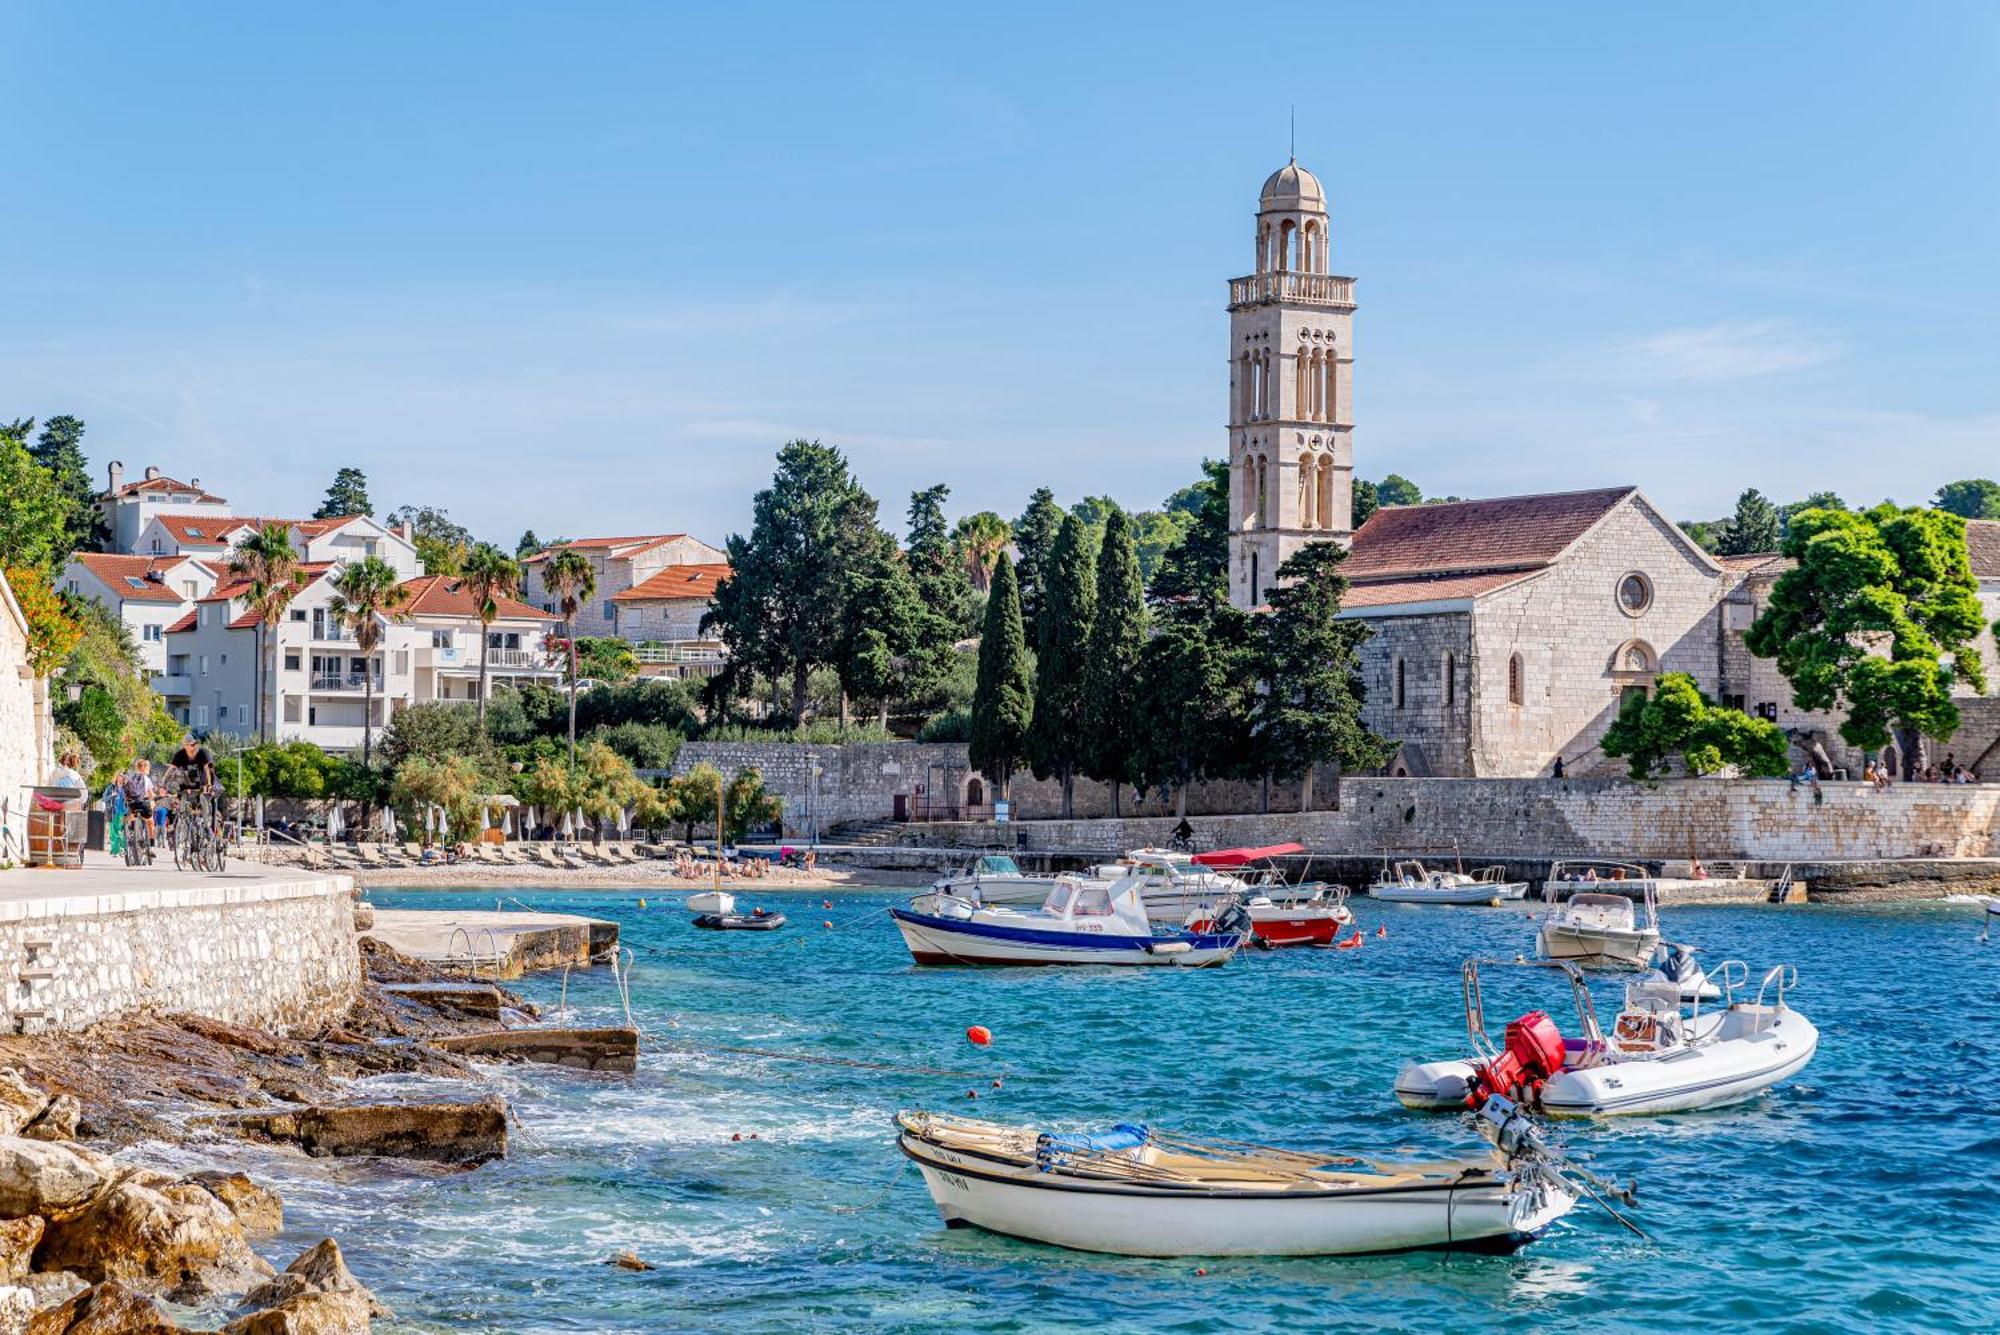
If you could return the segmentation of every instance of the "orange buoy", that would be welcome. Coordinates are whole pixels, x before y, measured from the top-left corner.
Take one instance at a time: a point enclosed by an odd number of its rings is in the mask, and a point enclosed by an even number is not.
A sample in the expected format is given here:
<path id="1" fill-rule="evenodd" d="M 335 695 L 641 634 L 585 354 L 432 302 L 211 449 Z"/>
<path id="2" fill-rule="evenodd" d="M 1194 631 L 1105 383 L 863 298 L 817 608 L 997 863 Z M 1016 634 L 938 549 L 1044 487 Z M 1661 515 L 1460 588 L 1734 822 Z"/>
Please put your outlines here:
<path id="1" fill-rule="evenodd" d="M 830 920 L 823 921 L 823 927 L 826 929 L 832 929 L 833 925 Z"/>
<path id="2" fill-rule="evenodd" d="M 985 1047 L 990 1045 L 992 1041 L 991 1031 L 983 1025 L 972 1025 L 966 1031 L 966 1036 L 969 1042 L 976 1046 Z"/>

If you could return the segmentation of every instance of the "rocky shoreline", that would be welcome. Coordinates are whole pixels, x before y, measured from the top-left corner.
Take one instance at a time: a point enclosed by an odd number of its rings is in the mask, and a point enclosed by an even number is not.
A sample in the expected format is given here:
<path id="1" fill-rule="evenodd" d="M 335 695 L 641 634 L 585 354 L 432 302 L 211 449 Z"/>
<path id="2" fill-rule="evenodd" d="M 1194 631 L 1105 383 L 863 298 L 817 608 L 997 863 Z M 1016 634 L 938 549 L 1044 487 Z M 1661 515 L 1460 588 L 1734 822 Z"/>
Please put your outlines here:
<path id="1" fill-rule="evenodd" d="M 164 1173 L 117 1157 L 145 1142 L 168 1142 L 194 1151 L 235 1138 L 292 1144 L 310 1155 L 385 1155 L 468 1168 L 506 1154 L 509 1110 L 498 1097 L 456 1102 L 357 1101 L 347 1081 L 396 1072 L 463 1082 L 480 1079 L 476 1066 L 431 1044 L 485 1037 L 481 1056 L 504 1060 L 506 1045 L 493 1043 L 495 1016 L 529 1021 L 535 1008 L 503 990 L 446 986 L 439 972 L 362 937 L 359 945 L 367 977 L 360 998 L 339 1021 L 307 1034 L 272 1033 L 185 1015 L 134 1016 L 75 1034 L 0 1037 L 0 1335 L 164 1335 L 219 1326 L 226 1335 L 353 1335 L 387 1312 L 348 1270 L 335 1239 L 322 1239 L 279 1272 L 251 1244 L 280 1231 L 284 1205 L 275 1193 L 237 1172 Z M 178 1326 L 161 1301 L 192 1310 L 199 1327 Z"/>

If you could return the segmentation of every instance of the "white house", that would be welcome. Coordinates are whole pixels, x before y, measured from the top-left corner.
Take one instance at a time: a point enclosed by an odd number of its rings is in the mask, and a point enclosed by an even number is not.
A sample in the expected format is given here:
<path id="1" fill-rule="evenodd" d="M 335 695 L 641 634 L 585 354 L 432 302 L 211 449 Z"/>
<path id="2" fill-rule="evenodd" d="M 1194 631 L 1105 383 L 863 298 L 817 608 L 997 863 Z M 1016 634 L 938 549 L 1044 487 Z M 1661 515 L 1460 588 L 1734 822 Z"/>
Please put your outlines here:
<path id="1" fill-rule="evenodd" d="M 162 514 L 220 517 L 229 513 L 226 500 L 203 489 L 198 479 L 182 482 L 165 476 L 157 466 L 148 466 L 139 480 L 125 482 L 123 463 L 113 462 L 108 467 L 108 488 L 96 498 L 97 506 L 104 519 L 115 551 L 131 554 L 142 552 L 141 537 L 152 519 Z"/>
<path id="2" fill-rule="evenodd" d="M 691 629 L 684 635 L 658 634 L 660 610 L 655 606 L 650 627 L 643 616 L 621 618 L 618 596 L 639 587 L 673 567 L 720 567 L 726 572 L 726 553 L 686 534 L 652 535 L 577 539 L 538 553 L 524 561 L 524 599 L 552 614 L 560 615 L 559 603 L 541 579 L 549 557 L 559 550 L 576 551 L 589 560 L 596 574 L 596 589 L 592 600 L 578 611 L 575 630 L 580 637 L 621 637 L 630 641 L 695 639 L 699 633 Z M 686 616 L 677 616 L 676 624 L 685 627 Z"/>
<path id="3" fill-rule="evenodd" d="M 304 740 L 334 751 L 360 747 L 372 683 L 372 727 L 378 732 L 409 704 L 448 699 L 476 700 L 482 627 L 474 601 L 453 578 L 424 575 L 405 582 L 408 599 L 396 618 L 385 623 L 383 641 L 372 654 L 362 655 L 350 630 L 331 614 L 337 564 L 313 561 L 300 566 L 297 591 L 265 649 L 262 695 L 270 732 L 279 741 Z M 196 601 L 193 610 L 167 631 L 166 669 L 153 683 L 175 717 L 195 731 L 249 735 L 259 728 L 256 619 L 241 583 L 228 583 Z M 495 684 L 557 679 L 558 671 L 541 647 L 551 617 L 516 601 L 499 600 L 500 615 L 490 629 L 489 677 Z"/>
<path id="4" fill-rule="evenodd" d="M 380 557 L 406 579 L 422 573 L 422 564 L 409 537 L 366 516 L 344 516 L 322 519 L 279 519 L 226 515 L 161 514 L 153 516 L 139 534 L 137 552 L 143 555 L 189 555 L 224 561 L 240 539 L 273 522 L 286 526 L 301 561 L 346 563 L 371 555 Z"/>
<path id="5" fill-rule="evenodd" d="M 140 650 L 142 664 L 151 673 L 165 671 L 165 630 L 183 618 L 197 599 L 212 591 L 217 577 L 210 564 L 190 556 L 149 556 L 108 553 L 76 553 L 63 571 L 61 586 L 70 593 L 99 601 L 127 626 Z"/>
<path id="6" fill-rule="evenodd" d="M 36 676 L 28 664 L 28 625 L 7 581 L 0 577 L 0 857 L 19 861 L 25 850 L 28 812 L 26 786 L 42 783 L 53 761 L 53 729 L 46 679 Z"/>

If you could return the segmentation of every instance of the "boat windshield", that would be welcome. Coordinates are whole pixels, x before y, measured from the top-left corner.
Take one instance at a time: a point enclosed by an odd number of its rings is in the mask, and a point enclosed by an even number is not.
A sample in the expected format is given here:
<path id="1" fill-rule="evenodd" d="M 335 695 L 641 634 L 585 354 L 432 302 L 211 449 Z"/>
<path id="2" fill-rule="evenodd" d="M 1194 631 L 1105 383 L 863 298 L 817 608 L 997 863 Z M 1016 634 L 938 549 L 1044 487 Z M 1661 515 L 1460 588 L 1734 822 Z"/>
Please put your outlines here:
<path id="1" fill-rule="evenodd" d="M 1573 896 L 1569 903 L 1567 917 L 1572 921 L 1587 921 L 1596 925 L 1630 929 L 1635 924 L 1632 901 L 1620 895 L 1585 893 Z"/>
<path id="2" fill-rule="evenodd" d="M 1002 876 L 1017 877 L 1021 875 L 1018 865 L 1013 858 L 1003 855 L 986 855 L 979 858 L 974 869 L 977 873 L 984 876 Z"/>
<path id="3" fill-rule="evenodd" d="M 1108 888 L 1093 885 L 1080 888 L 1077 892 L 1072 912 L 1072 916 L 1112 916 L 1113 909 Z"/>
<path id="4" fill-rule="evenodd" d="M 1072 884 L 1059 882 L 1051 889 L 1042 906 L 1042 911 L 1053 916 L 1066 916 L 1070 903 L 1078 888 Z"/>

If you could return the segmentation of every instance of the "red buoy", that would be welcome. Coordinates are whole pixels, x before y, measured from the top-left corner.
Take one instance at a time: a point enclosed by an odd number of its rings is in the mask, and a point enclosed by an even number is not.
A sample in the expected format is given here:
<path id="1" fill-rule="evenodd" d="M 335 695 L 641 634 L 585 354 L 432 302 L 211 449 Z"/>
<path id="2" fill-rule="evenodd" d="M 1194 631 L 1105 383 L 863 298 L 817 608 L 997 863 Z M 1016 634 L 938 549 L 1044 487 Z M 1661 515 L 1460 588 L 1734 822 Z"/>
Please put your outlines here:
<path id="1" fill-rule="evenodd" d="M 1388 934 L 1385 924 L 1384 926 L 1379 926 L 1375 934 L 1378 939 L 1385 939 Z"/>
<path id="2" fill-rule="evenodd" d="M 985 1047 L 990 1045 L 992 1041 L 991 1031 L 983 1025 L 972 1025 L 966 1031 L 966 1036 L 969 1042 L 976 1046 Z"/>

